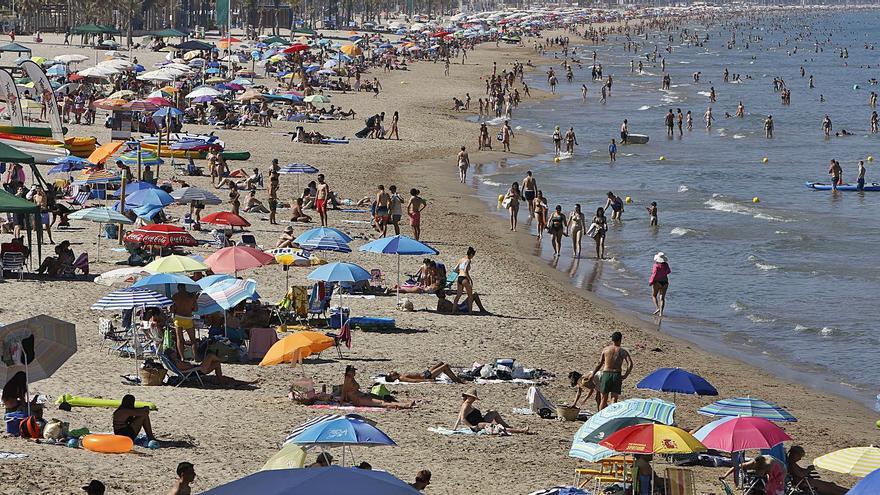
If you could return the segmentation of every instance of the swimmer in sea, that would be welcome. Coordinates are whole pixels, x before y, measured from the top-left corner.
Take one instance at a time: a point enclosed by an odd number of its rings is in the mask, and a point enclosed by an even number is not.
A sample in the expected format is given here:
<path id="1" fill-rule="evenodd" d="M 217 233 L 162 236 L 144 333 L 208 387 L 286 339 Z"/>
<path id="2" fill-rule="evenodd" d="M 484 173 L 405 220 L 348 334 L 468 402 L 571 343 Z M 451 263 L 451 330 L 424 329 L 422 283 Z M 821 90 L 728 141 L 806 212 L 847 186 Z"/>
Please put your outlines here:
<path id="1" fill-rule="evenodd" d="M 658 226 L 658 209 L 656 201 L 653 201 L 646 209 L 649 214 L 650 222 L 650 226 Z"/>

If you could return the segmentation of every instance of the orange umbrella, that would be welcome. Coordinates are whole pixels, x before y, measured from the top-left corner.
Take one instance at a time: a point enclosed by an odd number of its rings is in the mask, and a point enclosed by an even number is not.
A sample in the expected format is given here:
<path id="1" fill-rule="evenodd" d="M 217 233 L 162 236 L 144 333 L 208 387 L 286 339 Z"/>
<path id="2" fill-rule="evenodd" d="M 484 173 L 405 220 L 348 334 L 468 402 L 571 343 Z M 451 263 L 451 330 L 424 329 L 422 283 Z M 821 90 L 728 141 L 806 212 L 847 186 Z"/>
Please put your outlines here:
<path id="1" fill-rule="evenodd" d="M 260 363 L 260 366 L 267 366 L 289 362 L 291 363 L 300 362 L 305 358 L 313 354 L 321 352 L 333 346 L 334 342 L 333 338 L 318 332 L 307 331 L 292 334 L 277 342 L 271 347 Z"/>
<path id="2" fill-rule="evenodd" d="M 108 110 L 112 110 L 116 108 L 119 108 L 128 103 L 128 101 L 124 99 L 120 98 L 105 98 L 94 101 L 96 107 L 101 109 Z"/>
<path id="3" fill-rule="evenodd" d="M 104 164 L 108 158 L 118 151 L 118 150 L 124 143 L 121 141 L 112 141 L 102 145 L 93 151 L 88 158 L 89 161 L 96 164 Z"/>

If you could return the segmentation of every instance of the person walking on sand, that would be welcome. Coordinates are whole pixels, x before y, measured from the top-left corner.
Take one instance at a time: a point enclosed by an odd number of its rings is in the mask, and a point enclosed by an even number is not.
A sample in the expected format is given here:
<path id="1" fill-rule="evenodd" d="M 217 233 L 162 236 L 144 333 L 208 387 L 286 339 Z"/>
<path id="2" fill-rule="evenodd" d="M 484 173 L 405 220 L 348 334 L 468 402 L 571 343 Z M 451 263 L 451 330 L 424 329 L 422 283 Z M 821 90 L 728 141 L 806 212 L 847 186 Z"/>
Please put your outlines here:
<path id="1" fill-rule="evenodd" d="M 575 207 L 569 217 L 567 226 L 569 235 L 572 241 L 573 255 L 575 259 L 580 258 L 581 252 L 581 247 L 584 230 L 585 219 L 580 204 L 575 204 Z"/>
<path id="2" fill-rule="evenodd" d="M 598 363 L 593 374 L 600 372 L 599 392 L 601 397 L 599 410 L 603 409 L 611 403 L 617 403 L 621 394 L 623 381 L 627 378 L 633 369 L 634 363 L 628 351 L 621 346 L 622 340 L 622 333 L 616 330 L 611 336 L 611 343 L 602 350 Z M 625 371 L 622 367 L 626 365 Z"/>
<path id="3" fill-rule="evenodd" d="M 566 216 L 563 212 L 561 205 L 557 205 L 554 212 L 550 216 L 548 220 L 548 227 L 547 229 L 551 236 L 551 241 L 554 252 L 554 258 L 558 258 L 561 253 L 562 237 L 567 234 L 566 229 L 567 225 Z"/>
<path id="4" fill-rule="evenodd" d="M 316 191 L 315 208 L 320 217 L 321 226 L 328 226 L 327 211 L 327 203 L 330 191 L 329 186 L 324 180 L 325 179 L 324 174 L 318 174 L 317 179 Z"/>
<path id="5" fill-rule="evenodd" d="M 462 146 L 458 155 L 458 167 L 459 171 L 460 183 L 464 184 L 466 182 L 468 169 L 470 165 L 469 157 L 465 146 Z"/>
<path id="6" fill-rule="evenodd" d="M 421 214 L 427 205 L 426 201 L 419 196 L 420 191 L 414 188 L 410 190 L 410 198 L 407 204 L 407 213 L 410 219 L 410 225 L 412 229 L 414 240 L 420 240 L 421 224 Z"/>
<path id="7" fill-rule="evenodd" d="M 537 185 L 536 180 L 533 176 L 533 172 L 529 170 L 522 182 L 522 190 L 523 196 L 528 205 L 529 219 L 534 217 L 535 208 L 534 201 L 536 197 L 537 189 Z"/>
<path id="8" fill-rule="evenodd" d="M 456 282 L 457 288 L 456 296 L 453 301 L 454 313 L 458 313 L 458 306 L 462 295 L 466 294 L 466 303 L 469 313 L 473 314 L 473 284 L 470 272 L 472 264 L 472 260 L 476 252 L 473 247 L 468 247 L 465 257 L 461 258 L 454 269 L 457 274 Z"/>
<path id="9" fill-rule="evenodd" d="M 382 237 L 387 237 L 387 226 L 390 222 L 391 218 L 391 196 L 385 189 L 384 185 L 378 185 L 378 186 L 375 198 L 375 218 L 376 226 Z"/>
<path id="10" fill-rule="evenodd" d="M 507 152 L 511 152 L 511 148 L 510 144 L 511 140 L 514 136 L 514 134 L 509 122 L 510 121 L 505 121 L 502 128 L 501 133 L 503 147 L 503 151 Z"/>
<path id="11" fill-rule="evenodd" d="M 546 227 L 546 221 L 548 208 L 547 203 L 542 191 L 538 189 L 534 202 L 534 208 L 536 224 L 536 236 L 539 240 L 543 238 L 543 233 Z"/>
<path id="12" fill-rule="evenodd" d="M 510 216 L 510 231 L 516 232 L 518 218 L 519 204 L 521 196 L 520 188 L 518 183 L 514 182 L 508 190 L 501 205 L 508 209 Z"/>
<path id="13" fill-rule="evenodd" d="M 653 314 L 662 318 L 665 309 L 666 295 L 669 285 L 668 277 L 671 272 L 666 255 L 662 252 L 658 252 L 654 257 L 654 261 L 652 269 L 652 273 L 649 279 L 649 284 L 652 288 L 652 300 L 655 306 L 656 310 Z"/>

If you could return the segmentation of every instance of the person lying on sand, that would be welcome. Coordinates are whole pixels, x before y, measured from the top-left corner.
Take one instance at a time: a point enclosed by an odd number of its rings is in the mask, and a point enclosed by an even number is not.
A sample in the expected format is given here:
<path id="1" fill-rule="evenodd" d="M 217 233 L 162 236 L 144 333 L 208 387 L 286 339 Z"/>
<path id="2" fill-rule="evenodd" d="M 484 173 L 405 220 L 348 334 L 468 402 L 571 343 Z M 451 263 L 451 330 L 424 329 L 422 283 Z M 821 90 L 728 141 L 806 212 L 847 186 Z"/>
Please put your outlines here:
<path id="1" fill-rule="evenodd" d="M 432 382 L 443 373 L 456 383 L 465 383 L 453 371 L 449 365 L 443 362 L 439 362 L 421 373 L 408 373 L 402 374 L 392 370 L 388 372 L 385 376 L 386 381 L 391 382 L 399 381 L 405 383 L 415 383 Z"/>
<path id="2" fill-rule="evenodd" d="M 361 392 L 359 383 L 355 379 L 355 374 L 356 368 L 351 365 L 347 365 L 345 371 L 344 379 L 342 389 L 341 401 L 355 406 L 368 407 L 376 407 L 392 409 L 411 409 L 415 403 L 414 400 L 407 404 L 400 404 L 391 402 L 387 402 L 374 398 L 369 394 Z"/>
<path id="3" fill-rule="evenodd" d="M 463 302 L 458 305 L 458 311 L 455 311 L 454 303 L 446 298 L 445 290 L 438 290 L 436 293 L 438 300 L 436 312 L 443 314 L 463 314 L 467 313 L 467 303 Z M 491 314 L 482 304 L 478 293 L 474 292 L 472 296 L 473 304 L 480 310 L 472 314 L 478 313 L 487 314 Z"/>
<path id="4" fill-rule="evenodd" d="M 473 407 L 473 403 L 478 399 L 476 388 L 471 388 L 462 394 L 463 400 L 458 418 L 453 428 L 455 431 L 461 424 L 475 432 L 477 432 L 487 429 L 492 432 L 497 433 L 505 433 L 509 434 L 518 433 L 530 433 L 528 428 L 520 429 L 514 428 L 504 421 L 498 412 L 490 410 L 484 415 L 477 409 Z"/>

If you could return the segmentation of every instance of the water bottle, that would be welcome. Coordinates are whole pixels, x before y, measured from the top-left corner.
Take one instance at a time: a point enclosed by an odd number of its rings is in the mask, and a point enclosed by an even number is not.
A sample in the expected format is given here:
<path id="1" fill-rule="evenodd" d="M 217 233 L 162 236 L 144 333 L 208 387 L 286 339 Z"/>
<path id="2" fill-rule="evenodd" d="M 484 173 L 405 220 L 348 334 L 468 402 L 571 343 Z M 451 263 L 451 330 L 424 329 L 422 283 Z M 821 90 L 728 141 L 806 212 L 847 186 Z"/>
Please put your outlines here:
<path id="1" fill-rule="evenodd" d="M 874 409 L 876 412 L 880 412 L 880 394 L 878 394 L 875 399 L 875 402 Z"/>

